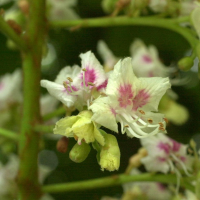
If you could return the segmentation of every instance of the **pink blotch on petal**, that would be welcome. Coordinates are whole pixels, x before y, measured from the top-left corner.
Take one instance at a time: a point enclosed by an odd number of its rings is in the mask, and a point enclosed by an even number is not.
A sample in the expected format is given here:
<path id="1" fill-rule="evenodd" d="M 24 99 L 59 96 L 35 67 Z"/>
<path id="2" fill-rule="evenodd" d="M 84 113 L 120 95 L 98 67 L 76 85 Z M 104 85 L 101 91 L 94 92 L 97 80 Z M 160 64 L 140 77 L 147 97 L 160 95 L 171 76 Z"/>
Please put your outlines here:
<path id="1" fill-rule="evenodd" d="M 119 90 L 118 89 L 119 93 L 120 98 L 119 96 L 118 100 L 120 107 L 126 108 L 128 105 L 132 105 L 132 101 L 134 94 L 134 92 L 132 90 L 132 85 L 130 84 L 126 84 L 124 85 L 120 85 Z"/>
<path id="2" fill-rule="evenodd" d="M 111 111 L 114 116 L 116 116 L 117 113 L 116 113 L 115 109 L 111 108 L 110 109 Z"/>
<path id="3" fill-rule="evenodd" d="M 180 160 L 183 162 L 187 161 L 186 160 L 186 157 L 182 156 L 180 156 Z"/>
<path id="4" fill-rule="evenodd" d="M 141 90 L 140 90 L 133 100 L 133 110 L 137 110 L 138 108 L 143 106 L 147 104 L 150 96 L 146 91 L 145 93 L 145 89 Z"/>
<path id="5" fill-rule="evenodd" d="M 143 55 L 142 58 L 142 59 L 145 63 L 149 63 L 148 64 L 152 62 L 152 61 L 151 57 L 147 55 Z"/>
<path id="6" fill-rule="evenodd" d="M 158 189 L 162 191 L 165 191 L 166 189 L 166 188 L 163 184 L 159 183 L 157 183 Z"/>
<path id="7" fill-rule="evenodd" d="M 171 149 L 171 146 L 167 143 L 160 142 L 157 147 L 161 150 L 162 150 L 167 154 L 169 154 Z"/>
<path id="8" fill-rule="evenodd" d="M 97 89 L 98 91 L 107 87 L 108 80 L 105 80 L 102 84 L 97 87 Z"/>
<path id="9" fill-rule="evenodd" d="M 81 73 L 81 78 L 83 81 L 83 73 L 85 73 L 85 82 L 86 86 L 88 86 L 88 82 L 94 83 L 96 79 L 96 77 L 95 70 L 93 69 L 88 68 L 90 67 L 86 67 L 86 71 Z M 81 84 L 83 87 L 83 82 Z"/>
<path id="10" fill-rule="evenodd" d="M 166 162 L 166 158 L 160 157 L 158 157 L 158 160 L 161 162 Z"/>
<path id="11" fill-rule="evenodd" d="M 75 86 L 71 85 L 71 88 L 70 87 L 68 84 L 67 88 L 64 89 L 63 92 L 66 92 L 68 94 L 72 93 L 73 91 L 78 91 L 78 89 Z M 69 83 L 66 81 L 67 84 Z M 71 89 L 72 88 L 72 90 Z M 73 91 L 72 90 L 73 90 Z"/>
<path id="12" fill-rule="evenodd" d="M 170 139 L 172 143 L 172 151 L 176 152 L 179 151 L 179 150 L 181 146 L 181 144 L 171 139 Z"/>

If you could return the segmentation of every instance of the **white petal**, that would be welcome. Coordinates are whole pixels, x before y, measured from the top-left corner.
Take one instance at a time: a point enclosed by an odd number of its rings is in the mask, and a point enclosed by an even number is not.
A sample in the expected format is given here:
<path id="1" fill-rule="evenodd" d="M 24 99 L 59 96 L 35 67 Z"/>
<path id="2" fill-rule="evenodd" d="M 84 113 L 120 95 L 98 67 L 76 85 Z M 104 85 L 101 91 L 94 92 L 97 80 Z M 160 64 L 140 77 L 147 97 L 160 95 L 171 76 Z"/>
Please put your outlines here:
<path id="1" fill-rule="evenodd" d="M 82 58 L 81 64 L 82 62 L 82 69 L 86 69 L 88 70 L 84 73 L 90 73 L 91 70 L 92 74 L 88 74 L 89 82 L 90 82 L 94 83 L 96 87 L 97 87 L 103 83 L 106 79 L 106 76 L 102 66 L 91 51 L 89 51 L 83 54 L 80 54 L 81 60 Z M 93 77 L 90 77 L 91 76 Z"/>
<path id="2" fill-rule="evenodd" d="M 112 111 L 112 107 L 108 104 L 110 104 L 109 99 L 110 98 L 104 97 L 102 98 L 100 98 L 94 101 L 92 105 L 88 108 L 91 109 L 93 111 L 94 115 L 93 114 L 92 120 L 101 125 L 107 128 L 116 132 L 118 132 L 118 127 L 114 113 Z"/>
<path id="3" fill-rule="evenodd" d="M 149 97 L 146 99 L 147 101 L 144 106 L 138 106 L 141 107 L 143 110 L 148 111 L 157 111 L 158 109 L 158 105 L 162 97 L 166 92 L 166 90 L 170 88 L 171 86 L 170 81 L 169 83 L 169 78 L 151 77 L 153 78 L 139 78 L 139 82 L 137 82 L 138 94 L 140 90 L 141 91 L 144 91 Z"/>
<path id="4" fill-rule="evenodd" d="M 76 101 L 77 97 L 69 94 L 66 91 L 66 90 L 63 85 L 58 84 L 50 81 L 45 80 L 41 80 L 41 86 L 46 88 L 50 94 L 58 99 L 65 105 L 68 107 L 69 107 L 73 106 L 75 101 Z"/>

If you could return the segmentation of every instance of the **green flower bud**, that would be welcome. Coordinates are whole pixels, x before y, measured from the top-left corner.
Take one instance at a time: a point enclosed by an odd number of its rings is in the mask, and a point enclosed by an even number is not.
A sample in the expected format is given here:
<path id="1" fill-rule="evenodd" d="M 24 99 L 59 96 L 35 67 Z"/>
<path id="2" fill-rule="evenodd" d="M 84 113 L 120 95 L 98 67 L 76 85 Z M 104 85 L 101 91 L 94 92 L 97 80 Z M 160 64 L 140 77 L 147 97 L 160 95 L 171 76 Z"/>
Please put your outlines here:
<path id="1" fill-rule="evenodd" d="M 180 61 L 179 59 L 178 65 L 179 69 L 184 70 L 182 71 L 186 71 L 190 70 L 193 65 L 193 59 L 190 57 L 186 57 L 182 58 Z"/>
<path id="2" fill-rule="evenodd" d="M 81 163 L 82 162 L 86 159 L 90 152 L 91 148 L 89 145 L 84 142 L 83 141 L 81 145 L 80 145 L 76 143 L 71 150 L 69 154 L 70 159 L 75 162 L 77 163 Z"/>
<path id="3" fill-rule="evenodd" d="M 82 111 L 76 116 L 66 117 L 62 119 L 57 122 L 55 127 L 53 131 L 54 131 L 54 134 L 58 134 L 63 135 L 69 137 L 73 137 L 78 140 L 78 142 L 80 145 L 82 140 L 88 143 L 96 141 L 103 146 L 104 144 L 104 138 L 98 129 L 95 123 L 91 120 L 93 113 L 90 111 Z"/>
<path id="4" fill-rule="evenodd" d="M 165 114 L 166 118 L 173 123 L 177 125 L 181 125 L 185 123 L 188 119 L 189 117 L 189 113 L 187 109 L 183 106 L 179 104 L 170 98 L 166 95 L 165 94 L 161 100 L 159 107 L 159 111 L 164 114 Z"/>
<path id="5" fill-rule="evenodd" d="M 103 171 L 105 169 L 111 171 L 118 170 L 120 165 L 120 151 L 116 137 L 110 134 L 103 134 L 105 139 L 105 144 L 102 148 L 100 154 L 100 163 L 99 163 Z"/>
<path id="6" fill-rule="evenodd" d="M 118 0 L 103 0 L 102 2 L 102 6 L 103 10 L 107 13 L 112 13 L 114 10 L 116 6 L 116 4 Z"/>
<path id="7" fill-rule="evenodd" d="M 17 46 L 12 40 L 8 39 L 6 43 L 7 47 L 11 50 L 18 50 L 18 47 Z"/>

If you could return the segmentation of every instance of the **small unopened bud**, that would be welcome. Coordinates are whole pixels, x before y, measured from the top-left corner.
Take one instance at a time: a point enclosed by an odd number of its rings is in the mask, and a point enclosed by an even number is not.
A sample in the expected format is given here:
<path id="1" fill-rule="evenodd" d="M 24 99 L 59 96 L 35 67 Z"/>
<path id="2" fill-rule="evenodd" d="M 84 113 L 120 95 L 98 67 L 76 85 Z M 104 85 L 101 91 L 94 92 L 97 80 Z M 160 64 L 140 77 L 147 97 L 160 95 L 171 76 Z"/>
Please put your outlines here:
<path id="1" fill-rule="evenodd" d="M 181 71 L 186 71 L 190 70 L 193 65 L 193 61 L 192 57 L 186 57 L 182 58 L 180 61 L 179 59 L 178 65 L 179 69 L 183 70 Z"/>
<path id="2" fill-rule="evenodd" d="M 117 6 L 120 10 L 126 7 L 130 4 L 131 0 L 118 0 L 117 4 L 116 2 L 116 8 Z"/>
<path id="3" fill-rule="evenodd" d="M 71 160 L 77 163 L 81 163 L 82 162 L 86 159 L 89 154 L 91 149 L 90 145 L 86 144 L 88 143 L 82 142 L 81 145 L 80 145 L 76 143 L 71 150 L 69 156 Z"/>
<path id="4" fill-rule="evenodd" d="M 145 157 L 149 154 L 148 153 L 146 149 L 142 147 L 142 149 L 141 147 L 138 151 L 138 155 L 139 154 L 144 157 Z"/>
<path id="5" fill-rule="evenodd" d="M 17 46 L 12 40 L 8 39 L 7 40 L 6 44 L 9 49 L 14 50 L 18 50 L 18 47 Z"/>
<path id="6" fill-rule="evenodd" d="M 26 0 L 20 0 L 19 2 L 18 0 L 18 5 L 22 12 L 26 15 L 30 14 L 29 13 L 29 2 Z"/>
<path id="7" fill-rule="evenodd" d="M 68 146 L 68 137 L 67 139 L 64 135 L 57 143 L 56 147 L 58 151 L 62 153 L 66 153 Z"/>
<path id="8" fill-rule="evenodd" d="M 105 144 L 102 148 L 100 154 L 100 163 L 99 163 L 103 171 L 105 168 L 106 170 L 111 171 L 118 170 L 120 165 L 120 151 L 116 137 L 110 134 L 103 134 L 103 135 L 105 139 Z"/>
<path id="9" fill-rule="evenodd" d="M 7 20 L 7 22 L 9 25 L 15 32 L 16 33 L 19 35 L 22 33 L 22 30 L 20 25 L 18 24 L 16 24 L 18 23 L 13 20 Z"/>
<path id="10" fill-rule="evenodd" d="M 133 155 L 131 158 L 130 156 L 129 163 L 130 164 L 132 168 L 136 168 L 140 166 L 141 164 L 141 160 L 143 157 L 143 156 L 139 154 L 137 154 Z"/>

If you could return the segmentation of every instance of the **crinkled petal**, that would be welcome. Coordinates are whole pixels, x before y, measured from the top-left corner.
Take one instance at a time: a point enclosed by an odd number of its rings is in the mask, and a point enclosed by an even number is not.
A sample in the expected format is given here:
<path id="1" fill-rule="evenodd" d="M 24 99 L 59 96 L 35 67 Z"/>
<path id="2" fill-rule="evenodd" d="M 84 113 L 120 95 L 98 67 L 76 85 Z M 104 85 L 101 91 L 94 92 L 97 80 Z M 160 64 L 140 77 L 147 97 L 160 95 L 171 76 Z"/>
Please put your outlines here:
<path id="1" fill-rule="evenodd" d="M 132 91 L 134 96 L 136 93 L 135 82 L 137 82 L 137 77 L 134 75 L 132 67 L 131 58 L 125 58 L 125 59 L 118 61 L 114 68 L 114 71 L 110 74 L 106 90 L 106 94 L 109 95 L 115 95 L 116 97 L 123 96 L 123 91 L 126 92 L 126 89 L 122 90 L 124 89 L 122 88 L 130 87 L 131 93 Z"/>
<path id="2" fill-rule="evenodd" d="M 96 99 L 93 103 L 89 108 L 90 109 L 93 111 L 94 115 L 92 117 L 92 121 L 94 121 L 99 124 L 107 128 L 116 132 L 118 132 L 118 128 L 115 115 L 116 115 L 115 110 L 109 105 L 111 102 L 109 104 L 109 98 L 107 97 L 104 97 Z"/>
<path id="3" fill-rule="evenodd" d="M 73 106 L 75 101 L 76 101 L 77 97 L 74 95 L 68 94 L 68 93 L 63 85 L 58 84 L 47 80 L 41 80 L 41 86 L 46 88 L 51 95 L 58 99 L 65 105 L 68 107 L 69 107 Z"/>
<path id="4" fill-rule="evenodd" d="M 57 76 L 55 82 L 55 83 L 62 84 L 64 83 L 62 82 L 67 80 L 67 77 L 69 77 L 73 79 L 80 73 L 81 69 L 78 65 L 74 65 L 73 67 L 67 66 L 62 69 L 61 70 Z"/>
<path id="5" fill-rule="evenodd" d="M 66 117 L 59 120 L 56 124 L 54 129 L 53 130 L 54 134 L 58 134 L 63 135 L 69 137 L 73 137 L 72 128 L 71 128 L 74 123 L 78 120 L 77 116 L 73 116 L 69 117 Z"/>
<path id="6" fill-rule="evenodd" d="M 146 170 L 152 172 L 161 172 L 165 173 L 169 172 L 170 167 L 168 163 L 167 162 L 165 157 L 152 156 L 149 156 L 142 158 L 141 161 L 145 166 Z"/>
<path id="7" fill-rule="evenodd" d="M 166 90 L 170 88 L 171 86 L 170 81 L 169 83 L 169 78 L 151 77 L 153 78 L 139 78 L 139 81 L 137 82 L 138 94 L 139 96 L 140 92 L 142 93 L 140 97 L 141 105 L 137 106 L 140 107 L 144 110 L 147 111 L 157 111 L 158 109 L 158 105 L 162 97 L 166 92 Z"/>
<path id="8" fill-rule="evenodd" d="M 86 69 L 85 74 L 85 80 L 86 86 L 88 82 L 89 82 L 93 83 L 96 87 L 100 86 L 103 82 L 104 83 L 107 78 L 104 71 L 102 66 L 91 51 L 89 51 L 83 54 L 80 54 L 81 60 L 82 58 L 81 64 L 82 62 L 82 69 Z M 82 80 L 83 79 L 83 75 L 81 75 Z"/>

